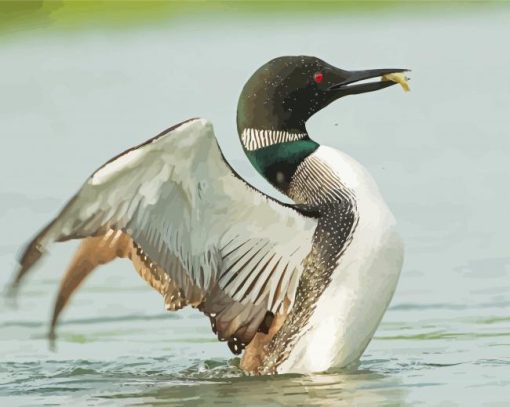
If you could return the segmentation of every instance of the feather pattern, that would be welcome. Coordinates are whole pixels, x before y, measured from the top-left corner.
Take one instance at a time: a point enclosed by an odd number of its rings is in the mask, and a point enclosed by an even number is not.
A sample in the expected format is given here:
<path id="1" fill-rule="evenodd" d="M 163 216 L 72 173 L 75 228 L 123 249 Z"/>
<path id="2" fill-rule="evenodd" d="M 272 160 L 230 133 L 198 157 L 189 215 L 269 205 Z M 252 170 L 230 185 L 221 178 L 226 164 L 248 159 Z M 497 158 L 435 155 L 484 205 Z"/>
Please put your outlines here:
<path id="1" fill-rule="evenodd" d="M 308 136 L 306 133 L 295 133 L 282 130 L 263 130 L 251 128 L 245 128 L 241 134 L 241 140 L 245 149 L 249 151 L 253 151 L 262 148 L 275 144 L 295 141 L 300 140 Z"/>
<path id="2" fill-rule="evenodd" d="M 302 260 L 311 249 L 313 235 L 318 220 L 305 214 L 298 206 L 283 204 L 261 193 L 236 176 L 223 159 L 210 122 L 202 119 L 192 119 L 174 127 L 111 160 L 93 174 L 60 213 L 28 246 L 21 259 L 17 282 L 41 256 L 52 242 L 103 235 L 111 231 L 121 231 L 132 239 L 142 260 L 154 279 L 161 280 L 163 271 L 170 277 L 174 291 L 176 286 L 184 304 L 203 298 L 198 308 L 210 316 L 212 325 L 221 340 L 227 340 L 231 349 L 238 354 L 253 337 L 268 312 L 276 312 L 284 301 L 293 301 L 299 276 L 303 269 Z M 158 289 L 171 307 L 180 308 L 180 301 L 175 305 L 168 292 Z"/>

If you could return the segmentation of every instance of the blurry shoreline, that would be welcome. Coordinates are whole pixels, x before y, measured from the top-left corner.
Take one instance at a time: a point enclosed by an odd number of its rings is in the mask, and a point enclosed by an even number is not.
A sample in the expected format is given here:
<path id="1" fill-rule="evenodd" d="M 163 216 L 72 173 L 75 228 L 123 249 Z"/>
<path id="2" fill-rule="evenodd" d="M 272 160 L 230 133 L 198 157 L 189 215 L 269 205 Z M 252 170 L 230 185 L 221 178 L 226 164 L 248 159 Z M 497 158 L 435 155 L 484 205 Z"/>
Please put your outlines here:
<path id="1" fill-rule="evenodd" d="M 401 13 L 410 18 L 430 13 L 431 17 L 441 17 L 447 14 L 471 13 L 480 9 L 508 7 L 510 3 L 495 1 L 433 1 L 429 0 L 415 1 L 398 0 L 390 1 L 141 1 L 137 0 L 127 1 L 108 1 L 41 0 L 37 1 L 0 1 L 0 32 L 3 36 L 43 30 L 63 30 L 70 31 L 88 29 L 122 29 L 162 24 L 171 20 L 177 21 L 187 18 L 197 19 L 258 17 L 265 18 L 294 18 L 326 17 L 330 14 L 350 16 L 377 15 L 381 17 Z"/>

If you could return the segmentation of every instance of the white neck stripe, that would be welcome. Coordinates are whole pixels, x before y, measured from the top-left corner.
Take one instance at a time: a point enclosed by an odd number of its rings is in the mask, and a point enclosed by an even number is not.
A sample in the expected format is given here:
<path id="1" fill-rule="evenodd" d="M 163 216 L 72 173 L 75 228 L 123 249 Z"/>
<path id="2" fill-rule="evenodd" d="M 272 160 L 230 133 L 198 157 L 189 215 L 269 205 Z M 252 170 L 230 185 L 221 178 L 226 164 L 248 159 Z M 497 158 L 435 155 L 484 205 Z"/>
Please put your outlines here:
<path id="1" fill-rule="evenodd" d="M 291 133 L 286 131 L 268 130 L 260 130 L 251 128 L 247 128 L 243 130 L 241 137 L 242 142 L 246 150 L 252 151 L 275 144 L 300 140 L 308 136 L 304 133 Z"/>

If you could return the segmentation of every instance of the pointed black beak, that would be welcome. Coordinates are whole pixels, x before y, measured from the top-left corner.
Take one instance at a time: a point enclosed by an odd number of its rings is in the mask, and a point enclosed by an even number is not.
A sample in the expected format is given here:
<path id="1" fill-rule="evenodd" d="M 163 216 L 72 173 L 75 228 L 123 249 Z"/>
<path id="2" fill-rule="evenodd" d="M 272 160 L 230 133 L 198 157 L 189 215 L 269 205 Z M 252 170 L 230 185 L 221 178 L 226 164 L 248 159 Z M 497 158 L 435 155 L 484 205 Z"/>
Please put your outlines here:
<path id="1" fill-rule="evenodd" d="M 388 87 L 396 84 L 396 82 L 385 80 L 378 80 L 369 82 L 357 83 L 359 82 L 380 77 L 387 74 L 394 73 L 408 72 L 408 69 L 394 68 L 396 69 L 378 69 L 354 71 L 342 71 L 343 80 L 330 86 L 327 90 L 341 92 L 340 96 L 370 92 Z"/>

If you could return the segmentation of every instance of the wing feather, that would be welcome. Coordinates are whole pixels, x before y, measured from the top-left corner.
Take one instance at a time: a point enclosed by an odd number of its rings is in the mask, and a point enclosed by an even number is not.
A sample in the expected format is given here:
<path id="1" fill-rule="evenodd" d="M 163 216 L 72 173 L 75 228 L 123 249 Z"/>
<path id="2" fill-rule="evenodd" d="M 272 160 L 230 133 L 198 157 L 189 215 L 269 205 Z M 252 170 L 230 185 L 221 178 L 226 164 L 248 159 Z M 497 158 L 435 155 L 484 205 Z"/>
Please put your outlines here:
<path id="1" fill-rule="evenodd" d="M 209 122 L 202 119 L 191 119 L 112 159 L 93 174 L 60 213 L 28 246 L 20 261 L 16 285 L 52 242 L 103 235 L 118 230 L 133 240 L 148 268 L 141 268 L 140 274 L 163 295 L 169 308 L 181 308 L 172 302 L 177 292 L 184 297 L 183 305 L 201 299 L 199 308 L 210 317 L 220 339 L 228 340 L 230 348 L 239 352 L 251 340 L 268 312 L 276 312 L 284 300 L 293 302 L 296 285 L 303 267 L 302 261 L 310 251 L 317 220 L 298 208 L 278 202 L 253 188 L 236 175 L 224 160 Z M 163 272 L 173 282 L 165 286 L 161 281 Z M 154 265 L 159 272 L 151 271 Z"/>

